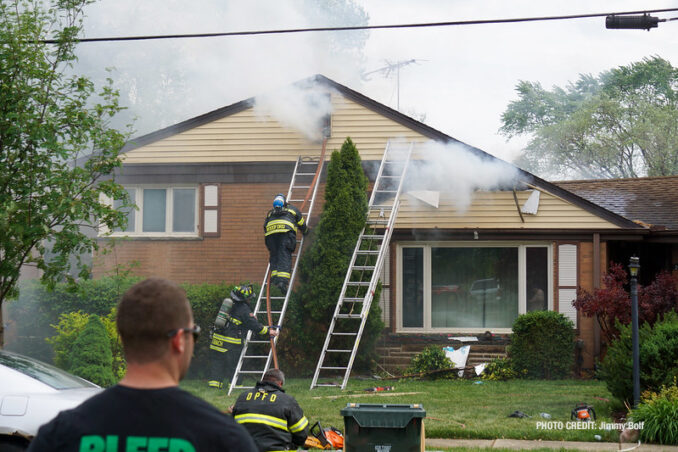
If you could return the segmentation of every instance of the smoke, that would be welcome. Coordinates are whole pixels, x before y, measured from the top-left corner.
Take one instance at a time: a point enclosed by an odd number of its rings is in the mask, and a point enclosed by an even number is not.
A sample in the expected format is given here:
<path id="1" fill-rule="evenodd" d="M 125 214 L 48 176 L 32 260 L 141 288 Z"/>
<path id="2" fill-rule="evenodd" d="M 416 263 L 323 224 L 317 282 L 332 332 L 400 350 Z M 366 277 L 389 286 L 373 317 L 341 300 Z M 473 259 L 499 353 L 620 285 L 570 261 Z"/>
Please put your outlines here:
<path id="1" fill-rule="evenodd" d="M 330 95 L 325 87 L 321 87 L 316 84 L 302 86 L 294 84 L 257 97 L 254 110 L 262 120 L 271 115 L 279 122 L 304 134 L 310 141 L 317 142 L 322 140 L 323 134 L 323 129 L 326 125 L 326 119 L 332 112 L 332 107 Z"/>
<path id="2" fill-rule="evenodd" d="M 74 70 L 88 76 L 99 86 L 110 76 L 121 93 L 121 104 L 128 109 L 120 114 L 113 125 L 119 128 L 133 120 L 137 134 L 146 133 L 271 90 L 272 87 L 286 85 L 319 73 L 346 84 L 359 88 L 364 61 L 363 52 L 369 33 L 365 32 L 351 33 L 313 33 L 119 42 L 83 43 L 78 46 L 78 62 Z M 100 0 L 86 8 L 84 36 L 89 37 L 181 34 L 367 24 L 368 18 L 363 8 L 351 0 L 290 0 L 282 2 L 263 0 L 196 0 L 189 2 L 181 0 Z M 110 74 L 105 71 L 108 66 L 116 69 Z"/>
<path id="3" fill-rule="evenodd" d="M 416 148 L 416 153 L 421 159 L 413 160 L 408 171 L 406 191 L 427 190 L 438 191 L 451 198 L 456 209 L 460 212 L 465 212 L 471 204 L 474 191 L 479 190 L 485 191 L 512 188 L 518 180 L 519 170 L 514 166 L 504 161 L 487 156 L 481 156 L 463 145 L 456 143 L 445 144 L 433 141 L 429 141 Z"/>

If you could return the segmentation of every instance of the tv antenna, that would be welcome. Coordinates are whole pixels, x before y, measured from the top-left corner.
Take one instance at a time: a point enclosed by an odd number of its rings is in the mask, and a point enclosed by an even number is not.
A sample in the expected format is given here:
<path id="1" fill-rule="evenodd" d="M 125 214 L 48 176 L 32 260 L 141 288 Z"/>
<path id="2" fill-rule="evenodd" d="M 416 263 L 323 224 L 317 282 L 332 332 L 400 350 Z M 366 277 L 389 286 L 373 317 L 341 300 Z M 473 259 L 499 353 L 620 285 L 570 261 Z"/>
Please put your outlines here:
<path id="1" fill-rule="evenodd" d="M 397 110 L 400 111 L 399 101 L 400 83 L 400 68 L 412 64 L 416 63 L 419 61 L 425 61 L 427 60 L 415 59 L 411 59 L 407 60 L 402 60 L 394 62 L 385 59 L 386 66 L 375 70 L 363 73 L 361 77 L 365 80 L 370 80 L 369 75 L 376 73 L 382 73 L 384 78 L 391 78 L 394 74 L 396 78 Z"/>

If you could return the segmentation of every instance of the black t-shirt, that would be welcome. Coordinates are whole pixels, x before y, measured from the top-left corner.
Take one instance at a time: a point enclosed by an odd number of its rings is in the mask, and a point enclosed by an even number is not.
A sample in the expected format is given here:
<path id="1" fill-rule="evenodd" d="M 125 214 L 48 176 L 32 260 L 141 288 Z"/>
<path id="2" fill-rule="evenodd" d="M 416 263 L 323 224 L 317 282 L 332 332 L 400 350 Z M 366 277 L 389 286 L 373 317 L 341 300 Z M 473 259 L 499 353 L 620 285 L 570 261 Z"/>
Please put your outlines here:
<path id="1" fill-rule="evenodd" d="M 39 452 L 56 451 L 62 452 L 79 451 L 105 452 L 148 451 L 167 452 L 236 451 L 257 451 L 253 441 L 248 432 L 228 415 L 221 412 L 206 402 L 176 387 L 149 390 L 132 388 L 116 385 L 89 399 L 76 408 L 62 412 L 54 419 L 40 428 L 37 436 L 30 444 L 29 451 Z"/>

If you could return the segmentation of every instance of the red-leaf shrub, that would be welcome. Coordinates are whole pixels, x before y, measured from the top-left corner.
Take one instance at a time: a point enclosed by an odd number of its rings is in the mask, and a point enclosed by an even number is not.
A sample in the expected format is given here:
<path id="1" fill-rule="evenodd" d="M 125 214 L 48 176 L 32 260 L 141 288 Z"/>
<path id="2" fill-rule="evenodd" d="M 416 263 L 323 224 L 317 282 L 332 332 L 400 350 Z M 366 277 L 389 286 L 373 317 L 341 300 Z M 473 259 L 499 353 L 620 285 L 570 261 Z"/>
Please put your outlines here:
<path id="1" fill-rule="evenodd" d="M 618 322 L 624 325 L 631 323 L 631 304 L 630 295 L 626 288 L 629 282 L 627 273 L 621 264 L 611 262 L 609 270 L 603 277 L 603 287 L 595 290 L 591 293 L 580 287 L 577 291 L 577 297 L 572 304 L 587 317 L 597 316 L 604 339 L 608 343 L 619 337 L 619 330 L 614 323 Z M 639 323 L 647 322 L 652 326 L 663 313 L 678 310 L 678 280 L 668 272 L 663 272 L 658 274 L 654 281 L 645 287 L 638 285 Z"/>

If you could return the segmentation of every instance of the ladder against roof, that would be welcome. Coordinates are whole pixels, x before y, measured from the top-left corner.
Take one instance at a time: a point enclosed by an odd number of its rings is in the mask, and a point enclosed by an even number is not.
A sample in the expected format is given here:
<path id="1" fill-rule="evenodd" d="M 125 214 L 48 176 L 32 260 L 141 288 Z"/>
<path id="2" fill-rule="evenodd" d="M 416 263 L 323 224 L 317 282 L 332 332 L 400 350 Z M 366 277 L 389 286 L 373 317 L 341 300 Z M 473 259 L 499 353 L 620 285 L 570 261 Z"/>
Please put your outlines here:
<path id="1" fill-rule="evenodd" d="M 248 331 L 237 366 L 233 375 L 229 375 L 231 382 L 228 392 L 229 396 L 234 388 L 254 388 L 254 382 L 260 380 L 271 365 L 273 350 L 270 340 L 261 338 Z M 295 165 L 287 195 L 288 202 L 300 209 L 308 226 L 316 198 L 319 177 L 325 158 L 323 145 L 323 154 L 319 157 L 299 157 Z M 299 233 L 296 249 L 292 256 L 293 260 L 290 281 L 286 293 L 279 296 L 269 296 L 271 304 L 271 316 L 272 324 L 282 326 L 290 295 L 294 283 L 299 261 L 305 238 Z M 269 325 L 266 299 L 270 268 L 268 264 L 253 312 L 258 320 L 265 325 Z M 277 288 L 270 293 L 280 293 Z M 277 344 L 278 336 L 272 340 Z"/>
<path id="2" fill-rule="evenodd" d="M 380 273 L 389 245 L 390 239 L 400 203 L 400 195 L 412 152 L 413 143 L 393 143 L 389 142 L 385 149 L 369 202 L 366 224 L 358 238 L 318 362 L 311 385 L 311 389 L 321 386 L 329 386 L 345 388 L 351 371 L 374 296 Z M 341 384 L 337 383 L 337 378 L 342 378 Z"/>

